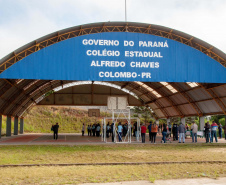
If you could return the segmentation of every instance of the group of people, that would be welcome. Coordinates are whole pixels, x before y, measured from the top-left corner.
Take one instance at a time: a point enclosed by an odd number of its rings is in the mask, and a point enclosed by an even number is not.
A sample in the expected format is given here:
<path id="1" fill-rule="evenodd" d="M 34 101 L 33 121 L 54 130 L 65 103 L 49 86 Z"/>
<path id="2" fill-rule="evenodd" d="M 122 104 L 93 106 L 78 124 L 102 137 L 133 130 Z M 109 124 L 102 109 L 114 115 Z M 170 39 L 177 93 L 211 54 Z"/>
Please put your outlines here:
<path id="1" fill-rule="evenodd" d="M 173 135 L 173 140 L 175 141 L 179 140 L 179 143 L 185 143 L 186 133 L 188 130 L 190 134 L 191 132 L 192 142 L 197 144 L 197 140 L 198 126 L 194 121 L 192 124 L 190 129 L 189 131 L 189 127 L 187 124 L 185 125 L 181 123 L 179 125 L 175 123 L 172 126 L 169 122 L 168 125 L 164 124 L 163 124 L 159 126 L 155 124 L 157 123 L 152 124 L 152 122 L 148 125 L 149 135 L 149 141 L 151 141 L 151 143 L 155 143 L 157 133 L 162 133 L 162 142 L 166 143 L 166 136 L 172 137 L 171 136 L 171 132 Z M 206 139 L 206 143 L 210 142 L 212 143 L 213 142 L 213 138 L 215 138 L 215 141 L 218 142 L 217 137 L 217 128 L 219 133 L 219 138 L 222 138 L 222 133 L 224 129 L 225 139 L 226 141 L 226 124 L 223 128 L 221 124 L 218 125 L 214 120 L 213 122 L 210 126 L 209 122 L 206 123 L 204 129 L 204 135 Z M 144 144 L 145 140 L 145 136 L 146 130 L 143 128 L 142 130 L 142 127 L 146 127 L 145 126 L 144 124 L 141 128 L 142 137 L 142 141 Z"/>
<path id="2" fill-rule="evenodd" d="M 88 136 L 100 137 L 101 127 L 99 123 L 96 123 L 92 125 L 88 125 L 87 128 Z M 83 122 L 83 126 L 84 126 L 82 129 L 83 137 L 84 135 L 83 130 L 85 130 L 85 127 Z"/>
<path id="3" fill-rule="evenodd" d="M 118 135 L 118 138 L 119 142 L 122 142 L 122 138 L 126 136 L 128 132 L 128 123 L 121 124 L 123 123 L 119 122 L 116 126 L 116 131 Z M 100 137 L 101 127 L 99 123 L 98 124 L 88 125 L 87 128 L 88 136 L 95 136 Z M 112 137 L 112 142 L 114 142 L 114 123 L 112 123 L 108 122 L 106 126 L 106 136 L 107 138 Z M 133 136 L 136 137 L 137 137 L 137 122 L 135 122 L 131 128 L 131 133 L 133 133 Z M 82 130 L 82 136 L 84 136 L 85 125 L 83 123 Z"/>
<path id="4" fill-rule="evenodd" d="M 159 125 L 157 125 L 155 121 L 153 124 L 151 120 L 147 128 L 144 123 L 139 129 L 141 132 L 142 143 L 145 143 L 145 137 L 147 129 L 149 130 L 149 140 L 150 142 L 155 144 L 156 142 L 156 137 L 157 133 L 161 133 L 162 135 L 162 142 L 166 143 L 166 140 L 167 136 L 171 137 L 171 132 L 173 135 L 173 139 L 174 141 L 178 140 L 178 134 L 179 136 L 179 143 L 183 142 L 184 144 L 185 142 L 186 132 L 190 131 L 191 133 L 192 138 L 192 142 L 196 143 L 197 142 L 197 138 L 198 126 L 195 122 L 193 122 L 189 130 L 189 126 L 187 124 L 185 125 L 181 123 L 179 125 L 175 123 L 172 126 L 171 123 Z M 225 139 L 226 141 L 226 124 L 223 128 L 221 124 L 218 125 L 214 120 L 210 126 L 210 122 L 205 123 L 204 130 L 204 135 L 206 139 L 206 143 L 212 143 L 214 138 L 215 138 L 215 142 L 218 142 L 217 135 L 217 129 L 219 133 L 219 138 L 222 138 L 222 133 L 224 129 Z M 116 127 L 115 127 L 118 135 L 118 139 L 120 143 L 121 142 L 123 137 L 125 137 L 128 132 L 129 126 L 128 128 L 128 123 L 126 123 L 122 124 L 120 121 Z M 88 136 L 93 136 L 100 137 L 101 127 L 99 123 L 96 123 L 92 125 L 88 125 L 87 128 Z M 112 137 L 112 142 L 114 142 L 114 123 L 109 124 L 109 121 L 106 127 L 106 136 L 107 138 Z M 56 141 L 58 138 L 58 134 L 59 124 L 57 123 L 54 125 L 52 125 L 51 129 L 53 132 L 53 137 Z M 137 123 L 136 121 L 131 128 L 130 126 L 131 132 L 135 138 L 136 137 L 137 137 L 138 132 Z M 82 129 L 82 136 L 84 136 L 85 129 L 85 125 L 83 122 Z"/>
<path id="5" fill-rule="evenodd" d="M 209 122 L 206 123 L 204 127 L 204 131 L 206 140 L 206 143 L 210 143 L 208 142 L 212 143 L 214 138 L 215 138 L 215 141 L 218 142 L 217 135 L 217 128 L 218 130 L 219 137 L 221 140 L 222 136 L 222 129 L 224 129 L 225 139 L 226 141 L 226 124 L 223 128 L 221 124 L 218 125 L 217 123 L 213 121 L 211 125 L 210 124 Z"/>

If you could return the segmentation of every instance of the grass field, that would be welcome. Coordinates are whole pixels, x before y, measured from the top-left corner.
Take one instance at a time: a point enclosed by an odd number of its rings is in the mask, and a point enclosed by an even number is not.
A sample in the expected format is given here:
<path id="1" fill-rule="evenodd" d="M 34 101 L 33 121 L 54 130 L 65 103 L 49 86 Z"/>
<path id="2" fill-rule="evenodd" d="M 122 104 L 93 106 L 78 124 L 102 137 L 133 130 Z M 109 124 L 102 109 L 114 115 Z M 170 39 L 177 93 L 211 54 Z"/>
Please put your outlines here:
<path id="1" fill-rule="evenodd" d="M 178 145 L 119 145 L 83 146 L 0 146 L 0 165 L 15 164 L 41 164 L 84 163 L 99 163 L 122 162 L 152 162 L 175 161 L 226 161 L 226 144 L 212 144 L 207 145 L 203 144 L 188 145 L 190 144 Z M 104 166 L 49 166 L 27 167 L 0 167 L 0 184 L 75 184 L 89 182 L 106 182 L 123 181 L 148 180 L 152 182 L 158 179 L 187 178 L 202 177 L 218 178 L 216 177 L 226 176 L 226 163 L 216 163 L 210 164 L 211 163 L 178 164 L 168 164 L 146 165 L 120 165 L 114 166 L 110 165 Z"/>
<path id="2" fill-rule="evenodd" d="M 0 146 L 0 165 L 11 164 L 38 164 L 73 163 L 100 163 L 123 162 L 151 162 L 174 161 L 214 161 L 221 160 L 226 161 L 225 155 L 226 155 L 226 144 L 198 144 L 190 145 L 192 144 L 174 145 L 143 145 L 122 144 L 117 145 L 73 146 Z"/>

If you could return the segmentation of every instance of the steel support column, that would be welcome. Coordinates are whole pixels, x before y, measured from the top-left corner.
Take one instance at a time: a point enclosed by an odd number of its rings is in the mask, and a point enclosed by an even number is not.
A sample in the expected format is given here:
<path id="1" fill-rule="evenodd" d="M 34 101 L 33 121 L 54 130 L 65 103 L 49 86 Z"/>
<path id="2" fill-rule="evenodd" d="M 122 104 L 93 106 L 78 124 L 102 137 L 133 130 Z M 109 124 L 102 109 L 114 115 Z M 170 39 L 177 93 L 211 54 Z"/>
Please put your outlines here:
<path id="1" fill-rule="evenodd" d="M 203 131 L 204 130 L 205 122 L 205 117 L 203 116 L 201 117 L 199 117 L 199 122 L 200 128 L 198 129 Z"/>
<path id="2" fill-rule="evenodd" d="M 24 132 L 24 119 L 22 118 L 20 118 L 20 134 L 23 134 Z"/>
<path id="3" fill-rule="evenodd" d="M 0 138 L 1 140 L 2 128 L 2 115 L 0 115 Z"/>
<path id="4" fill-rule="evenodd" d="M 14 135 L 18 135 L 18 117 L 14 117 Z"/>
<path id="5" fill-rule="evenodd" d="M 184 126 L 185 124 L 185 117 L 181 118 L 181 122 Z"/>
<path id="6" fill-rule="evenodd" d="M 11 116 L 7 116 L 6 125 L 6 136 L 11 136 Z"/>

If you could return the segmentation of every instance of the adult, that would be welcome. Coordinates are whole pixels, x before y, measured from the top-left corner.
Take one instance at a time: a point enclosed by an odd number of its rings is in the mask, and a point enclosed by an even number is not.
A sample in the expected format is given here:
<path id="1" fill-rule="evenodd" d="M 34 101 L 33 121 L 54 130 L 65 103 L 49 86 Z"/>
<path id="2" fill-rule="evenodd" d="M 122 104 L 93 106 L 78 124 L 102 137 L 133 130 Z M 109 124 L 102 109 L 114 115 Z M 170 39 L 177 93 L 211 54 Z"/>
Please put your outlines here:
<path id="1" fill-rule="evenodd" d="M 163 135 L 162 140 L 165 144 L 166 142 L 167 128 L 166 124 L 165 123 L 163 124 L 162 137 Z"/>
<path id="2" fill-rule="evenodd" d="M 123 128 L 121 124 L 121 122 L 119 122 L 118 129 L 118 134 L 119 142 L 123 141 L 122 140 L 122 134 Z"/>
<path id="3" fill-rule="evenodd" d="M 187 123 L 185 127 L 186 129 L 187 132 L 189 129 L 189 127 Z"/>
<path id="4" fill-rule="evenodd" d="M 87 129 L 88 133 L 88 136 L 91 136 L 91 125 L 88 125 Z"/>
<path id="5" fill-rule="evenodd" d="M 179 133 L 179 143 L 181 143 L 181 138 L 183 138 L 183 143 L 185 143 L 185 133 L 186 131 L 185 126 L 186 125 L 182 124 L 182 122 L 181 122 L 178 129 Z"/>
<path id="6" fill-rule="evenodd" d="M 209 122 L 207 122 L 204 127 L 205 131 L 206 144 L 207 143 L 211 142 L 210 141 L 210 126 Z"/>
<path id="7" fill-rule="evenodd" d="M 223 127 L 225 136 L 225 141 L 226 139 L 226 123 Z"/>
<path id="8" fill-rule="evenodd" d="M 112 142 L 114 142 L 115 128 L 115 126 L 113 122 L 111 125 L 112 138 Z"/>
<path id="9" fill-rule="evenodd" d="M 151 124 L 148 125 L 149 135 L 149 141 L 151 141 L 152 137 L 151 129 L 152 125 L 152 121 L 148 122 Z"/>
<path id="10" fill-rule="evenodd" d="M 134 129 L 135 137 L 137 137 L 137 122 L 135 122 L 134 125 Z"/>
<path id="11" fill-rule="evenodd" d="M 220 140 L 222 137 L 222 126 L 220 122 L 219 124 L 218 128 L 219 136 Z"/>
<path id="12" fill-rule="evenodd" d="M 54 137 L 55 140 L 59 139 L 58 138 L 58 132 L 59 126 L 57 122 L 53 127 Z"/>
<path id="13" fill-rule="evenodd" d="M 170 122 L 169 121 L 168 126 L 170 137 L 171 137 L 172 126 Z"/>
<path id="14" fill-rule="evenodd" d="M 84 136 L 85 126 L 83 122 L 82 129 L 82 136 Z"/>
<path id="15" fill-rule="evenodd" d="M 101 128 L 99 123 L 98 122 L 96 129 L 96 137 L 99 137 L 100 136 L 100 132 Z"/>
<path id="16" fill-rule="evenodd" d="M 197 144 L 197 136 L 198 126 L 194 121 L 191 127 L 192 133 L 192 140 L 193 144 L 195 141 Z"/>
<path id="17" fill-rule="evenodd" d="M 146 128 L 145 124 L 143 124 L 142 123 L 141 130 L 142 143 L 145 143 L 145 137 L 147 128 Z"/>
<path id="18" fill-rule="evenodd" d="M 128 124 L 126 122 L 123 126 L 123 136 L 125 137 L 127 133 L 128 129 Z"/>
<path id="19" fill-rule="evenodd" d="M 153 125 L 152 124 L 151 132 L 153 137 L 152 138 L 151 143 L 152 143 L 156 144 L 155 140 L 156 142 L 156 136 L 158 131 L 158 127 L 155 121 Z"/>
<path id="20" fill-rule="evenodd" d="M 93 124 L 92 127 L 92 131 L 94 138 L 95 136 L 96 128 L 96 124 Z"/>
<path id="21" fill-rule="evenodd" d="M 160 135 L 162 131 L 162 124 L 159 124 L 158 127 L 158 134 Z"/>
<path id="22" fill-rule="evenodd" d="M 213 143 L 213 137 L 215 137 L 215 141 L 218 142 L 217 137 L 217 130 L 218 126 L 213 120 L 213 123 L 211 125 L 211 143 Z"/>
<path id="23" fill-rule="evenodd" d="M 175 122 L 173 125 L 173 131 L 172 129 L 173 133 L 173 138 L 174 142 L 176 140 L 178 140 L 178 126 Z"/>
<path id="24" fill-rule="evenodd" d="M 106 127 L 106 137 L 109 138 L 110 128 L 110 126 L 109 121 Z"/>

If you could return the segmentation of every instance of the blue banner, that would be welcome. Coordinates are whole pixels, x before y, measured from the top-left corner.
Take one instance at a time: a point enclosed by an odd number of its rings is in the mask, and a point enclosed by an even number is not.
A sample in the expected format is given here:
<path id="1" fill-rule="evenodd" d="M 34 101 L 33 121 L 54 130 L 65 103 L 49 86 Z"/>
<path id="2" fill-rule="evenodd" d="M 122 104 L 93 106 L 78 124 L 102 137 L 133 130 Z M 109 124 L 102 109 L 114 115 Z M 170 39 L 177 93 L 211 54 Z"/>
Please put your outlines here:
<path id="1" fill-rule="evenodd" d="M 119 81 L 131 81 L 158 82 L 162 81 L 167 82 L 192 82 L 215 83 L 226 83 L 226 68 L 216 61 L 199 51 L 186 45 L 176 41 L 161 37 L 147 34 L 123 32 L 112 32 L 110 33 L 100 33 L 81 36 L 73 38 L 57 43 L 33 53 L 15 64 L 0 74 L 0 78 L 18 79 L 64 80 Z"/>

